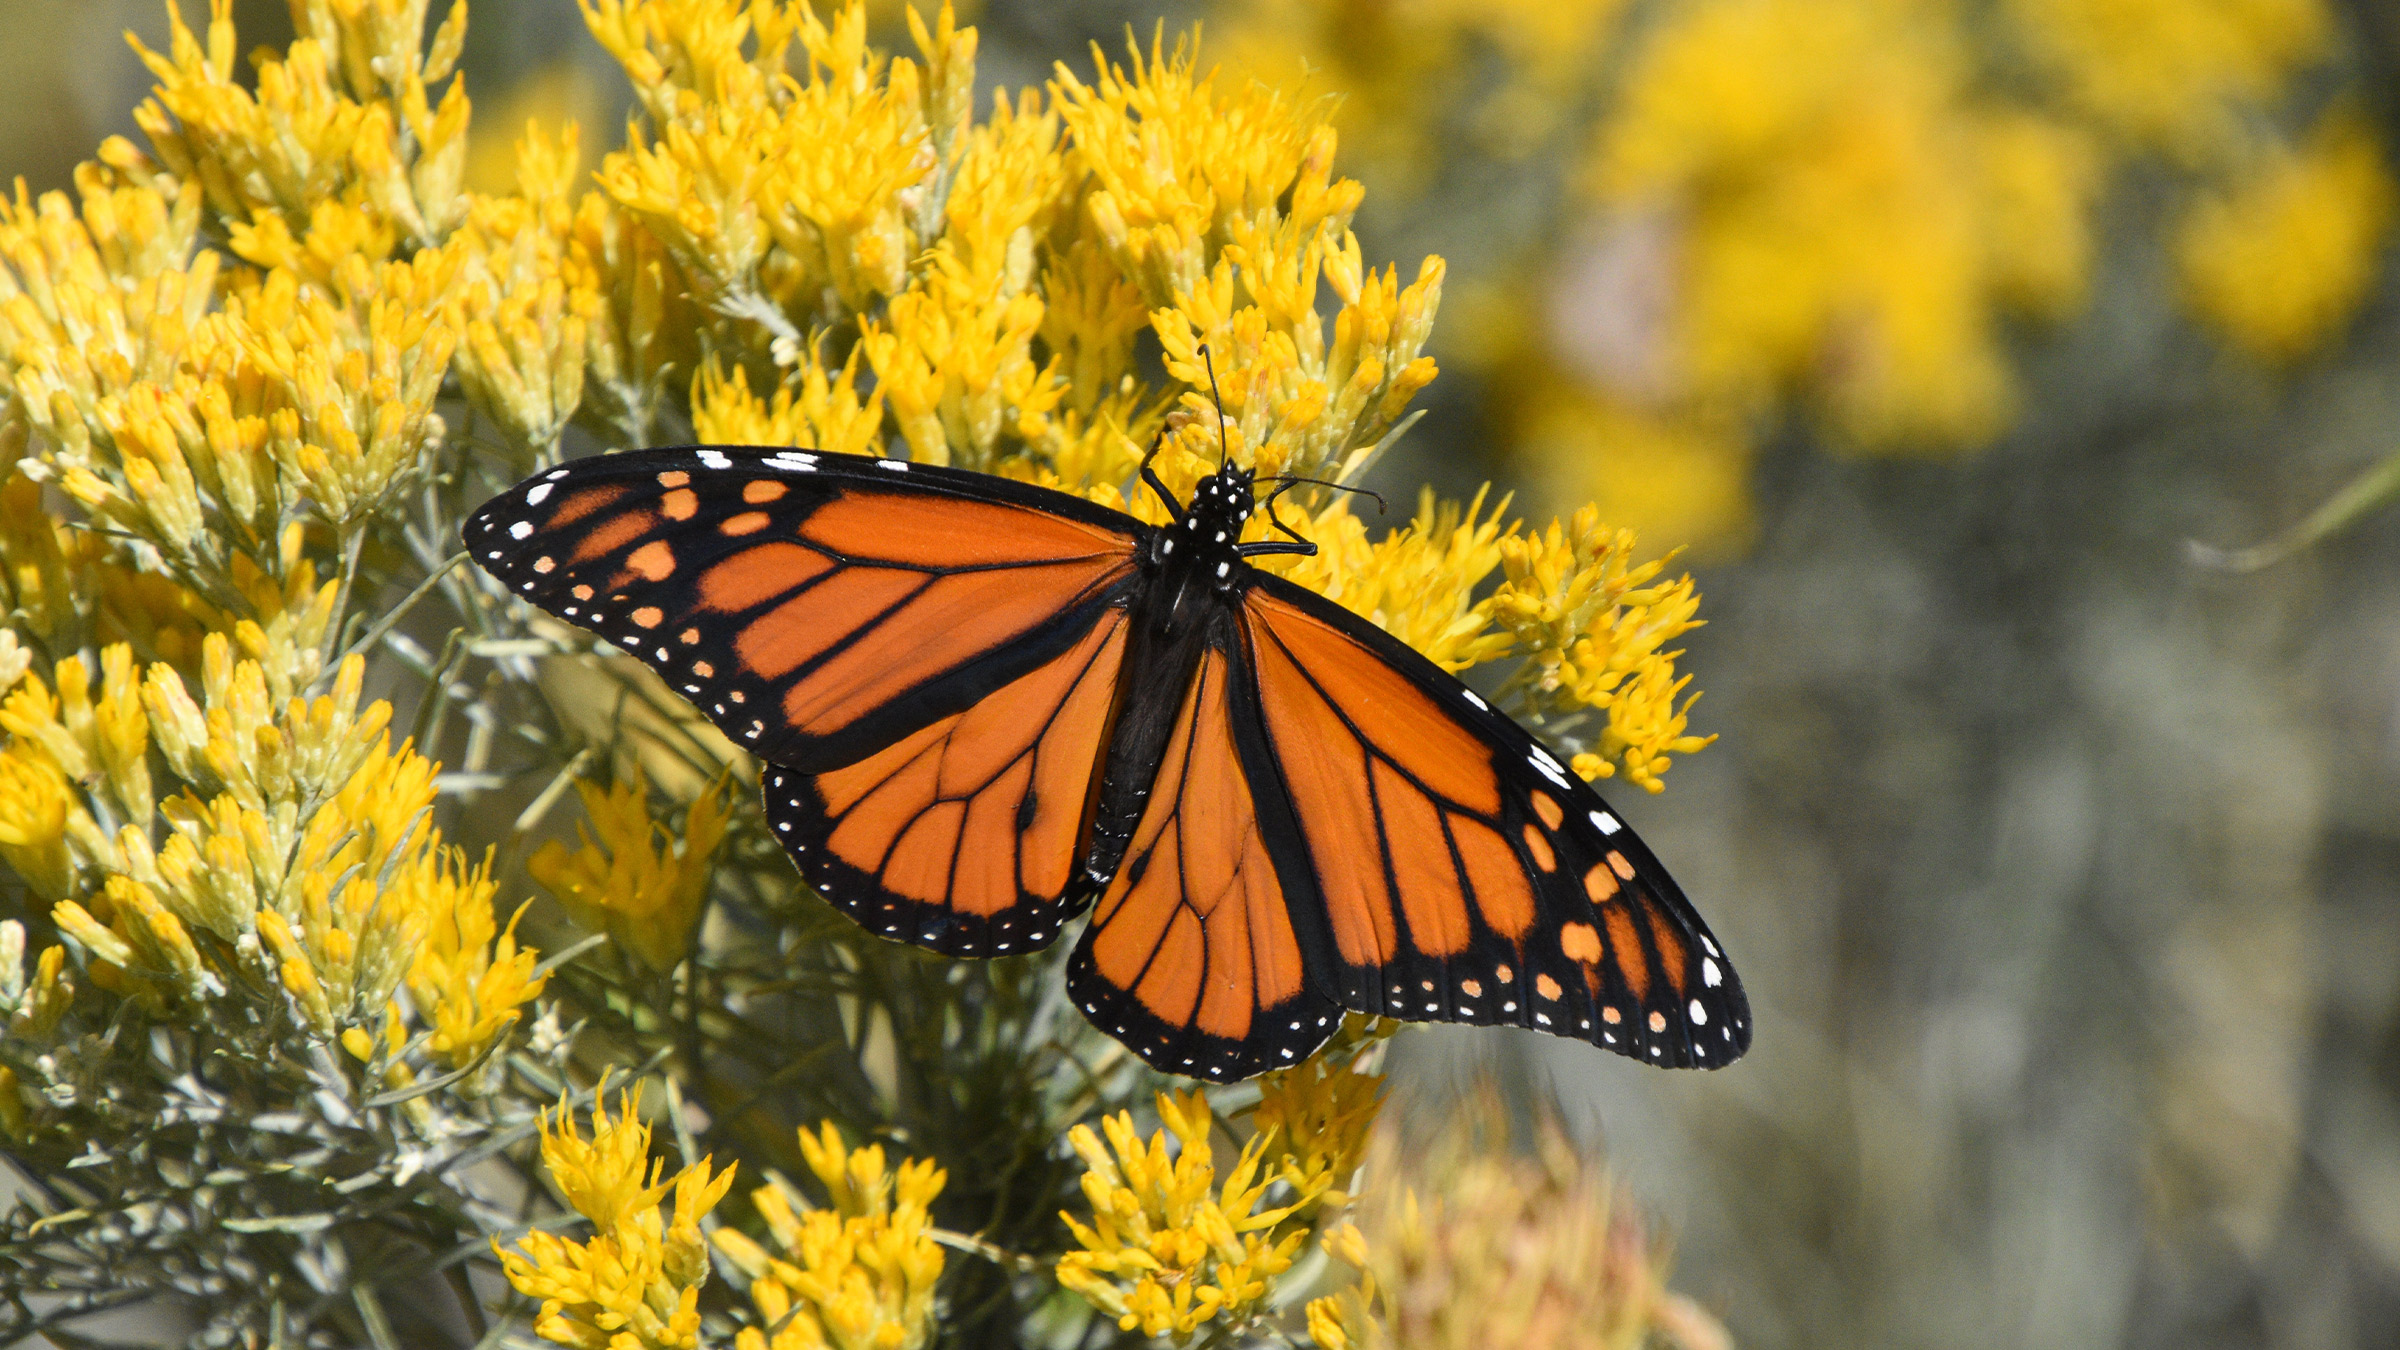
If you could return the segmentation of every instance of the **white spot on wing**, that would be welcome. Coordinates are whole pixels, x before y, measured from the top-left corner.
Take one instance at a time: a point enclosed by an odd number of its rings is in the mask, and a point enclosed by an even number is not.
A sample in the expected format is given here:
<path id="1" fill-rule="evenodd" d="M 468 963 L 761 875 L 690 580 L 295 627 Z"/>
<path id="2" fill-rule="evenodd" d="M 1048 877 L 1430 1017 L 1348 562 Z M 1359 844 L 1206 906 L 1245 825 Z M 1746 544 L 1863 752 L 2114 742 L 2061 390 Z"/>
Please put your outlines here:
<path id="1" fill-rule="evenodd" d="M 532 487 L 527 493 L 525 500 L 530 505 L 538 505 L 548 497 L 553 489 L 551 483 L 545 482 Z"/>
<path id="2" fill-rule="evenodd" d="M 721 470 L 730 467 L 732 462 L 730 458 L 722 453 L 714 450 L 701 450 L 697 456 L 706 468 Z"/>
<path id="3" fill-rule="evenodd" d="M 511 539 L 522 540 L 528 538 L 534 531 L 534 527 L 531 522 L 521 520 L 512 524 L 509 529 Z"/>
<path id="4" fill-rule="evenodd" d="M 881 459 L 877 461 L 878 467 L 897 472 L 905 472 L 909 467 L 907 462 L 889 459 Z"/>
<path id="5" fill-rule="evenodd" d="M 1695 1025 L 1705 1025 L 1707 1021 L 1707 1012 L 1699 1000 L 1694 999 L 1689 1002 L 1687 1011 L 1691 1022 Z"/>
<path id="6" fill-rule="evenodd" d="M 1591 822 L 1605 835 L 1614 835 L 1621 827 L 1620 823 L 1609 813 L 1602 811 L 1594 811 L 1590 813 Z"/>
<path id="7" fill-rule="evenodd" d="M 1478 709 L 1484 711 L 1489 711 L 1489 705 L 1471 690 L 1462 691 L 1462 695 L 1466 701 Z"/>
<path id="8" fill-rule="evenodd" d="M 1702 970 L 1705 985 L 1712 988 L 1720 986 L 1722 982 L 1722 972 L 1715 959 L 1704 959 Z"/>

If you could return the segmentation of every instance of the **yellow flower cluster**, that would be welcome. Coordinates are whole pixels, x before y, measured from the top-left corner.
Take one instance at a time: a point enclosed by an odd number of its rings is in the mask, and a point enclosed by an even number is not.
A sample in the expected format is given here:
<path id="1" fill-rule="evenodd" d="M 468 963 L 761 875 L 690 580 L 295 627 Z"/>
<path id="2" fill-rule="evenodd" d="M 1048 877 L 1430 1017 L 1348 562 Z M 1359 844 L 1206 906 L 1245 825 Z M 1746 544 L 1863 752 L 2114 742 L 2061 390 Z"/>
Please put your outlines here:
<path id="1" fill-rule="evenodd" d="M 1090 1222 L 1064 1215 L 1081 1248 L 1059 1259 L 1057 1279 L 1128 1330 L 1185 1341 L 1205 1324 L 1235 1325 L 1263 1310 L 1276 1278 L 1289 1270 L 1305 1240 L 1313 1215 L 1347 1200 L 1341 1189 L 1355 1171 L 1379 1102 L 1380 1079 L 1340 1066 L 1313 1063 L 1263 1079 L 1255 1129 L 1221 1184 L 1216 1179 L 1210 1106 L 1200 1093 L 1159 1093 L 1156 1105 L 1164 1128 L 1142 1142 L 1127 1111 L 1102 1119 L 1107 1144 L 1086 1124 L 1072 1128 L 1068 1141 L 1088 1168 L 1080 1184 L 1090 1207 Z"/>
<path id="2" fill-rule="evenodd" d="M 620 1095 L 615 1116 L 596 1103 L 591 1118 L 591 1138 L 581 1136 L 566 1105 L 542 1115 L 541 1156 L 549 1177 L 572 1208 L 591 1222 L 594 1236 L 582 1242 L 539 1231 L 526 1234 L 513 1252 L 493 1244 L 508 1279 L 519 1292 L 544 1301 L 534 1331 L 548 1341 L 591 1350 L 697 1350 L 700 1328 L 697 1294 L 709 1275 L 708 1247 L 699 1223 L 732 1186 L 734 1166 L 712 1175 L 707 1157 L 662 1181 L 663 1160 L 649 1158 L 650 1127 L 639 1118 L 641 1092 L 639 1086 Z"/>
<path id="3" fill-rule="evenodd" d="M 2176 242 L 2190 312 L 2248 354 L 2282 365 L 2325 345 L 2372 290 L 2389 225 L 2390 171 L 2370 127 L 2352 115 L 2286 144 L 2287 106 L 2338 61 L 2341 26 L 2325 0 L 1719 0 L 1652 7 L 1612 0 L 1316 6 L 1225 0 L 1229 48 L 1270 69 L 1297 70 L 1343 99 L 1342 125 L 1377 188 L 1438 210 L 1484 157 L 1547 149 L 1567 164 L 1562 228 L 1502 237 L 1464 281 L 1455 353 L 1490 369 L 1510 447 L 1545 489 L 1568 500 L 1595 499 L 1609 520 L 1721 548 L 1744 542 L 1753 448 L 1795 409 L 1810 415 L 1830 444 L 1881 453 L 1943 452 L 1982 445 L 2011 425 L 2020 402 L 2011 328 L 2073 316 L 2090 296 L 2096 210 L 2112 173 L 2133 159 L 2164 157 L 2204 199 Z"/>
<path id="4" fill-rule="evenodd" d="M 791 1196 L 779 1185 L 753 1191 L 753 1201 L 776 1243 L 777 1253 L 730 1227 L 713 1234 L 718 1250 L 749 1278 L 749 1299 L 769 1328 L 746 1327 L 736 1336 L 736 1350 L 920 1350 L 934 1337 L 934 1290 L 945 1263 L 933 1237 L 929 1207 L 946 1183 L 946 1174 L 928 1160 L 913 1160 L 889 1170 L 880 1144 L 848 1149 L 837 1127 L 825 1121 L 818 1136 L 799 1130 L 802 1155 L 831 1198 L 831 1207 L 793 1209 Z"/>
<path id="5" fill-rule="evenodd" d="M 1396 1135 L 1382 1132 L 1369 1151 L 1369 1174 L 1386 1179 L 1361 1200 L 1358 1220 L 1333 1226 L 1322 1239 L 1327 1253 L 1359 1274 L 1357 1285 L 1312 1301 L 1305 1310 L 1311 1338 L 1321 1350 L 1372 1350 L 1397 1346 L 1455 1350 L 1501 1345 L 1537 1350 L 1629 1350 L 1657 1344 L 1689 1350 L 1727 1350 L 1731 1341 L 1713 1316 L 1665 1286 L 1666 1259 L 1602 1171 L 1584 1160 L 1554 1127 L 1545 1129 L 1530 1158 L 1509 1149 L 1504 1108 L 1488 1093 L 1427 1148 L 1411 1149 L 1404 1173 Z"/>
<path id="6" fill-rule="evenodd" d="M 282 987 L 302 1021 L 324 1037 L 383 1019 L 404 979 L 423 1017 L 438 1030 L 430 1048 L 454 1065 L 473 1059 L 540 989 L 531 953 L 493 936 L 492 883 L 424 824 L 435 766 L 406 746 L 389 746 L 387 703 L 361 705 L 362 659 L 344 660 L 325 693 L 309 699 L 267 661 L 234 658 L 234 643 L 215 633 L 203 642 L 199 698 L 171 664 L 137 671 L 127 645 L 106 648 L 96 687 L 79 655 L 58 661 L 51 682 L 24 671 L 0 705 L 0 854 L 52 908 L 53 921 L 88 954 L 95 984 L 193 1014 L 232 990 Z M 159 801 L 148 765 L 153 750 L 185 788 Z"/>
<path id="7" fill-rule="evenodd" d="M 1620 762 L 1631 782 L 1658 793 L 1670 753 L 1694 753 L 1715 739 L 1684 734 L 1691 699 L 1675 703 L 1690 677 L 1674 675 L 1675 652 L 1660 649 L 1697 625 L 1698 596 L 1688 575 L 1658 585 L 1666 560 L 1633 563 L 1636 542 L 1630 531 L 1601 527 L 1595 508 L 1585 507 L 1564 530 L 1554 521 L 1547 534 L 1512 536 L 1499 542 L 1506 579 L 1488 602 L 1497 622 L 1533 655 L 1518 678 L 1528 683 L 1534 706 L 1552 711 L 1604 710 L 1608 719 L 1591 752 L 1576 755 L 1573 768 L 1587 779 L 1611 776 Z"/>
<path id="8" fill-rule="evenodd" d="M 2269 151 L 2269 163 L 2254 176 L 2200 205 L 2183 225 L 2176 248 L 2188 302 L 2193 311 L 2258 360 L 2286 364 L 2317 349 L 2355 314 L 2377 279 L 2378 252 L 2394 213 L 2395 189 L 2384 162 L 2384 149 L 2356 114 L 2334 114 L 2298 149 Z"/>
<path id="9" fill-rule="evenodd" d="M 1220 46 L 1237 66 L 1273 79 L 1305 80 L 1339 99 L 1337 119 L 1346 143 L 1379 184 L 1407 193 L 1419 188 L 1447 146 L 1438 138 L 1459 136 L 1472 152 L 1521 159 L 1573 124 L 1591 69 L 1628 5 L 1627 0 L 1417 0 L 1370 6 L 1281 3 L 1277 0 L 1244 0 L 1228 6 Z"/>
<path id="10" fill-rule="evenodd" d="M 527 862 L 527 871 L 588 927 L 607 931 L 615 942 L 660 973 L 671 971 L 682 961 L 707 895 L 715 850 L 722 839 L 730 813 L 730 779 L 721 778 L 690 803 L 679 838 L 651 816 L 647 779 L 637 762 L 629 776 L 609 788 L 585 781 L 577 784 L 589 822 L 580 828 L 581 846 L 575 849 L 558 840 L 547 841 Z"/>
<path id="11" fill-rule="evenodd" d="M 2275 100 L 2289 80 L 2322 54 L 2336 22 L 2323 0 L 2007 0 L 2003 7 L 2015 32 L 2075 104 L 2115 137 L 2190 157 L 2204 157 L 2237 135 L 2240 113 Z"/>
<path id="12" fill-rule="evenodd" d="M 1663 363 L 1666 389 L 1695 404 L 1757 410 L 1808 380 L 1840 434 L 1870 446 L 1973 444 L 1993 434 L 2009 415 L 2010 381 L 1994 324 L 2001 304 L 2052 314 L 2080 301 L 2088 252 L 2083 215 L 2093 164 L 2072 128 L 1977 103 L 1962 33 L 1917 7 L 1876 0 L 1705 0 L 1682 9 L 1637 52 L 1616 112 L 1603 126 L 1591 184 L 1602 206 L 1626 214 L 1665 207 L 1682 213 L 1675 320 Z"/>

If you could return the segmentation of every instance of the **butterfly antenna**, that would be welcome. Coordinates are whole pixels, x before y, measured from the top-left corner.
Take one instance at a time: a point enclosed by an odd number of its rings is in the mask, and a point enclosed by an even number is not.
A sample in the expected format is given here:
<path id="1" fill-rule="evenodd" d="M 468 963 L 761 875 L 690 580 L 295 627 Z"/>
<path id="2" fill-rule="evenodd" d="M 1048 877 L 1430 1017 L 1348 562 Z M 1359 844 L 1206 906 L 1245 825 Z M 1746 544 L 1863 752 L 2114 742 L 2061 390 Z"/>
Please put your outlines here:
<path id="1" fill-rule="evenodd" d="M 1220 426 L 1220 468 L 1229 457 L 1229 436 L 1222 398 L 1213 367 L 1213 361 L 1208 345 L 1204 343 L 1198 346 L 1197 353 L 1201 357 L 1209 380 L 1212 397 Z"/>

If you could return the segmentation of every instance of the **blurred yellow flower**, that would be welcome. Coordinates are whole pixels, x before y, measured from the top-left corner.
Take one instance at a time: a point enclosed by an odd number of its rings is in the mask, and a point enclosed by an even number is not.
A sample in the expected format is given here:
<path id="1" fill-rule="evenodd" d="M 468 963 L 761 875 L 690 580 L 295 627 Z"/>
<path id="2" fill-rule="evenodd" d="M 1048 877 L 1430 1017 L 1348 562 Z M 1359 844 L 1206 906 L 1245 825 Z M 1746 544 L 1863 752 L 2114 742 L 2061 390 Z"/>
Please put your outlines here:
<path id="1" fill-rule="evenodd" d="M 2200 156 L 2228 137 L 2244 104 L 2261 104 L 2275 97 L 2299 68 L 2322 54 L 2334 20 L 2322 0 L 2007 0 L 2002 9 L 2014 22 L 2018 35 L 2062 82 L 2069 97 L 2115 134 L 2141 146 Z"/>
<path id="2" fill-rule="evenodd" d="M 681 963 L 706 898 L 714 853 L 729 817 L 730 780 L 722 777 L 690 803 L 679 840 L 651 816 L 647 780 L 638 763 L 627 777 L 608 788 L 588 781 L 576 784 L 589 820 L 578 828 L 582 847 L 571 848 L 558 839 L 546 842 L 527 862 L 527 870 L 588 927 L 604 930 L 622 947 L 662 974 Z"/>
<path id="3" fill-rule="evenodd" d="M 831 1209 L 804 1207 L 795 1214 L 788 1191 L 772 1184 L 752 1192 L 754 1203 L 777 1245 L 774 1253 L 731 1227 L 714 1233 L 715 1246 L 750 1279 L 749 1298 L 771 1331 L 748 1326 L 737 1334 L 736 1350 L 918 1350 L 932 1340 L 935 1287 L 944 1266 L 943 1251 L 932 1238 L 929 1207 L 946 1184 L 946 1174 L 929 1160 L 913 1160 L 888 1171 L 880 1144 L 848 1149 L 837 1127 L 826 1121 L 817 1135 L 799 1131 L 802 1154 L 832 1199 Z"/>
<path id="4" fill-rule="evenodd" d="M 1503 1345 L 1531 1350 L 1634 1350 L 1646 1346 L 1730 1350 L 1730 1340 L 1712 1315 L 1665 1285 L 1666 1255 L 1602 1169 L 1579 1156 L 1555 1125 L 1544 1125 L 1530 1156 L 1510 1147 L 1504 1106 L 1488 1091 L 1462 1105 L 1434 1140 L 1403 1151 L 1395 1132 L 1380 1132 L 1369 1151 L 1369 1175 L 1380 1178 L 1362 1199 L 1357 1221 L 1333 1227 L 1323 1241 L 1328 1253 L 1361 1276 L 1357 1286 L 1311 1302 L 1306 1311 L 1311 1334 L 1325 1350 L 1382 1350 L 1383 1346 L 1464 1350 Z"/>
<path id="5" fill-rule="evenodd" d="M 733 1184 L 734 1166 L 712 1176 L 706 1157 L 662 1181 L 663 1160 L 649 1159 L 650 1127 L 639 1119 L 641 1090 L 620 1093 L 616 1116 L 595 1105 L 590 1139 L 582 1137 L 565 1105 L 542 1115 L 543 1166 L 568 1203 L 593 1224 L 594 1236 L 582 1243 L 537 1230 L 520 1239 L 516 1252 L 495 1247 L 507 1277 L 519 1292 L 543 1301 L 535 1333 L 557 1344 L 613 1350 L 695 1350 L 699 1343 L 698 1292 L 710 1273 L 707 1247 L 698 1224 Z M 659 1204 L 672 1191 L 671 1210 Z"/>
<path id="6" fill-rule="evenodd" d="M 2200 204 L 2183 223 L 2175 244 L 2185 298 L 2194 313 L 2239 349 L 2266 363 L 2288 363 L 2316 350 L 2345 326 L 2368 296 L 2381 272 L 2385 241 L 2394 211 L 2395 190 L 2384 147 L 2364 117 L 2338 111 L 2327 117 L 2305 144 L 2292 151 L 2271 150 L 2263 167 Z"/>

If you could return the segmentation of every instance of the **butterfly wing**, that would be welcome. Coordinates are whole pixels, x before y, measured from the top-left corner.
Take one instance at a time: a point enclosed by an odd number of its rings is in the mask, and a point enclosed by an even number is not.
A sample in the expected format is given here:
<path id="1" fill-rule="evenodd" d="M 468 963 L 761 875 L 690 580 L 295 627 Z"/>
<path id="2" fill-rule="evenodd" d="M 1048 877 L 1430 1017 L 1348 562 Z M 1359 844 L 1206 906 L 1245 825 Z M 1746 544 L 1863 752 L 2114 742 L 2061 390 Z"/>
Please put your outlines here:
<path id="1" fill-rule="evenodd" d="M 606 637 L 655 668 L 733 739 L 761 756 L 768 824 L 819 892 L 872 931 L 956 956 L 992 956 L 1042 947 L 1089 895 L 1077 876 L 1094 782 L 1113 716 L 1124 652 L 1122 603 L 1139 525 L 1070 496 L 980 475 L 850 456 L 708 447 L 600 456 L 543 473 L 485 505 L 464 531 L 473 558 L 522 598 Z"/>
<path id="2" fill-rule="evenodd" d="M 1322 902 L 1330 936 L 1329 991 L 1350 1009 L 1410 1020 L 1513 1024 L 1590 1041 L 1651 1064 L 1709 1067 L 1730 1063 L 1746 1050 L 1752 1029 L 1745 995 L 1720 947 L 1658 861 L 1601 799 L 1518 726 L 1412 649 L 1320 596 L 1263 575 L 1245 593 L 1241 620 L 1267 746 Z"/>
<path id="3" fill-rule="evenodd" d="M 1126 645 L 1124 611 L 1106 610 L 1073 647 L 973 704 L 850 766 L 814 775 L 769 764 L 762 773 L 768 824 L 818 892 L 869 930 L 956 957 L 1001 956 L 1045 947 L 1088 897 L 1078 866 L 1089 832 L 1090 804 L 1115 709 Z"/>
<path id="4" fill-rule="evenodd" d="M 1277 795 L 1254 793 L 1245 764 L 1264 752 L 1229 623 L 1226 639 L 1209 645 L 1185 690 L 1132 838 L 1068 966 L 1068 993 L 1086 1015 L 1159 1070 L 1226 1083 L 1299 1061 L 1330 1036 L 1342 1012 L 1309 975 L 1322 960 L 1322 933 L 1307 922 L 1316 909 L 1302 861 L 1277 850 L 1297 837 Z"/>
<path id="5" fill-rule="evenodd" d="M 1080 642 L 1132 577 L 1138 523 L 1070 496 L 981 475 L 855 456 L 705 447 L 597 456 L 540 474 L 484 505 L 463 532 L 471 556 L 517 595 L 611 641 L 655 668 L 741 746 L 785 767 L 817 773 L 849 765 L 970 706 Z"/>

